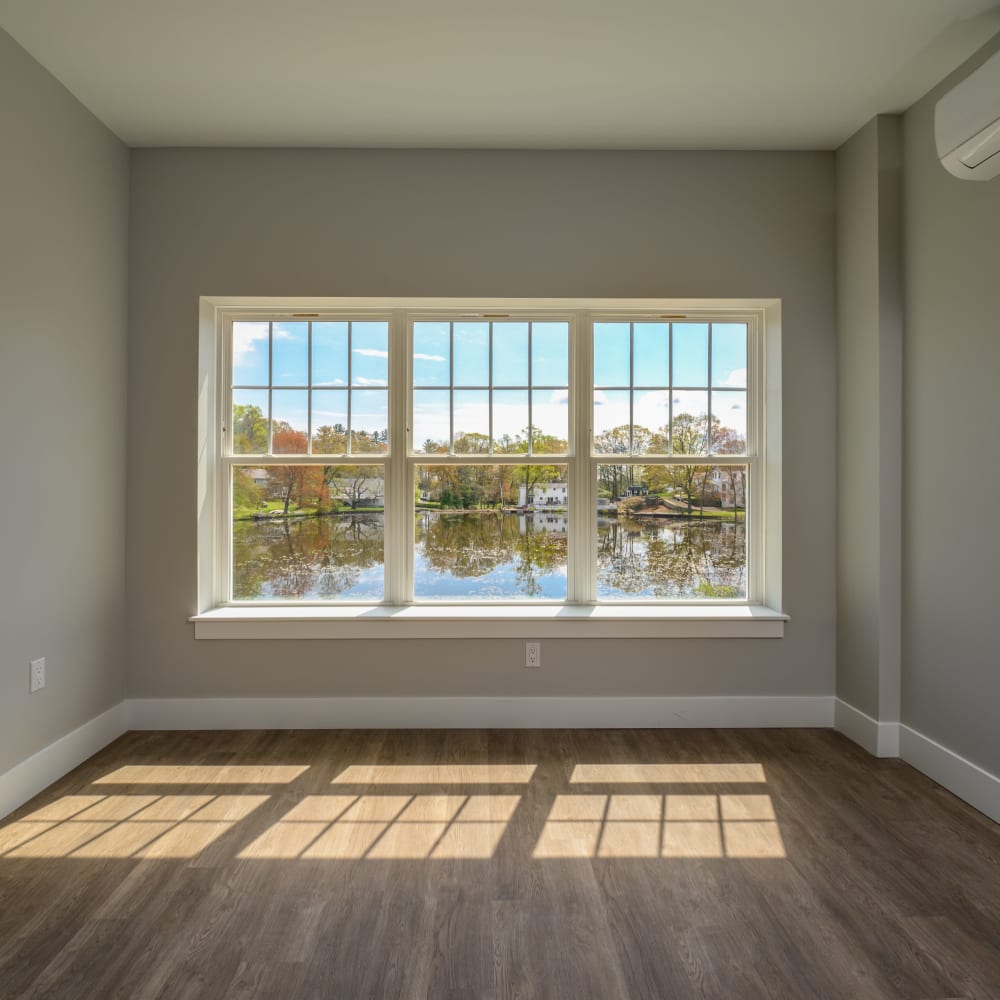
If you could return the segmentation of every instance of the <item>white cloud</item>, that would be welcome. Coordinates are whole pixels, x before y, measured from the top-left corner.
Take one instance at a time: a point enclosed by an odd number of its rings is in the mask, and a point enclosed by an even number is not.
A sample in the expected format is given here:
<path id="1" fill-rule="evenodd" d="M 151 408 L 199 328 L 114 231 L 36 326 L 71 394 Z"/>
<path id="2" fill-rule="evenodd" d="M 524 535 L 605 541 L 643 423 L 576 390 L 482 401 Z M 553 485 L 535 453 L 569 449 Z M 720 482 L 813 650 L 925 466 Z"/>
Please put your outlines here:
<path id="1" fill-rule="evenodd" d="M 420 360 L 445 363 L 443 362 L 447 362 L 447 358 L 443 356 L 421 353 L 415 353 L 413 356 L 414 360 Z"/>
<path id="2" fill-rule="evenodd" d="M 723 385 L 728 387 L 745 388 L 747 383 L 747 368 L 740 368 L 732 370 L 724 381 Z"/>
<path id="3" fill-rule="evenodd" d="M 372 386 L 383 387 L 387 384 L 385 379 L 371 378 L 360 376 L 355 376 L 354 381 L 357 385 L 364 386 Z"/>
<path id="4" fill-rule="evenodd" d="M 243 364 L 256 349 L 256 344 L 261 341 L 266 342 L 268 335 L 268 329 L 266 324 L 234 324 L 233 333 L 233 360 L 235 365 Z"/>
<path id="5" fill-rule="evenodd" d="M 354 348 L 353 353 L 369 357 L 388 358 L 388 351 L 369 348 Z"/>

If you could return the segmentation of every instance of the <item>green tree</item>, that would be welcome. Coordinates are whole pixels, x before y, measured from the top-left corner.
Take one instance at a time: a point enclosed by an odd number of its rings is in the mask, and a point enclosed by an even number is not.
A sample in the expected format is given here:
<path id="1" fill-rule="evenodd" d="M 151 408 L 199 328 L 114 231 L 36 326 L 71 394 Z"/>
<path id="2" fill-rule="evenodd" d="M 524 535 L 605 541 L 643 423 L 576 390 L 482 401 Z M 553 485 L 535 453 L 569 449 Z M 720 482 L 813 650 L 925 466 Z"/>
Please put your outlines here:
<path id="1" fill-rule="evenodd" d="M 246 469 L 239 467 L 233 467 L 233 507 L 252 508 L 257 508 L 262 497 L 262 489 L 256 485 Z"/>
<path id="2" fill-rule="evenodd" d="M 267 451 L 267 420 L 259 406 L 248 404 L 235 404 L 233 408 L 232 434 L 233 450 L 237 454 L 260 454 Z"/>

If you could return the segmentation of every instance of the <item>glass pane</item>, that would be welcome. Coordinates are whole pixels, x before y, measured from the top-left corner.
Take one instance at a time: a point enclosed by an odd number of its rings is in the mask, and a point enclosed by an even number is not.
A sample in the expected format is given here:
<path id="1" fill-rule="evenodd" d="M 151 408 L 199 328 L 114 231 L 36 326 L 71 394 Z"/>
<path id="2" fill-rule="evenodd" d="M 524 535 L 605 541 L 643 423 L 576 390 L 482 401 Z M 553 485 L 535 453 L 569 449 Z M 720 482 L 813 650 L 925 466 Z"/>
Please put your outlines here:
<path id="1" fill-rule="evenodd" d="M 568 450 L 568 430 L 569 424 L 568 413 L 569 405 L 568 390 L 564 389 L 554 390 L 533 390 L 532 395 L 532 450 L 534 454 L 566 454 Z"/>
<path id="2" fill-rule="evenodd" d="M 628 323 L 594 323 L 594 386 L 630 386 L 630 328 Z"/>
<path id="3" fill-rule="evenodd" d="M 277 385 L 307 386 L 309 382 L 308 363 L 308 323 L 274 323 L 273 328 L 273 342 L 272 351 L 273 359 L 272 384 Z"/>
<path id="4" fill-rule="evenodd" d="M 669 386 L 669 323 L 635 323 L 633 334 L 633 351 L 635 371 L 634 385 L 654 387 Z"/>
<path id="5" fill-rule="evenodd" d="M 459 453 L 489 453 L 489 390 L 462 391 L 457 389 L 454 393 L 454 452 Z"/>
<path id="6" fill-rule="evenodd" d="M 489 386 L 489 323 L 456 323 L 454 327 L 453 347 L 454 353 L 454 384 L 468 386 Z"/>
<path id="7" fill-rule="evenodd" d="M 747 324 L 712 324 L 712 386 L 743 388 L 747 387 Z"/>
<path id="8" fill-rule="evenodd" d="M 244 385 L 267 386 L 269 382 L 269 322 L 233 322 L 233 385 Z"/>
<path id="9" fill-rule="evenodd" d="M 594 452 L 599 453 L 628 454 L 629 448 L 630 394 L 628 390 L 594 390 Z"/>
<path id="10" fill-rule="evenodd" d="M 351 394 L 351 452 L 357 453 L 386 452 L 388 445 L 387 391 L 383 390 L 364 390 L 352 389 Z"/>
<path id="11" fill-rule="evenodd" d="M 417 466 L 415 484 L 419 497 L 415 528 L 414 592 L 417 600 L 509 600 L 532 599 L 565 600 L 567 595 L 567 487 L 565 466 L 530 466 L 492 465 L 484 466 Z"/>
<path id="12" fill-rule="evenodd" d="M 703 454 L 707 452 L 707 422 L 708 392 L 699 390 L 674 390 L 672 394 L 673 404 L 672 436 L 673 454 L 683 455 L 692 454 Z"/>
<path id="13" fill-rule="evenodd" d="M 315 601 L 380 601 L 384 599 L 383 542 L 384 468 L 309 466 L 234 467 L 232 484 L 233 520 L 232 598 L 237 601 L 278 600 Z"/>
<path id="14" fill-rule="evenodd" d="M 495 451 L 499 453 L 526 453 L 528 449 L 528 429 L 529 419 L 527 390 L 493 390 L 493 438 Z"/>
<path id="15" fill-rule="evenodd" d="M 312 385 L 317 386 L 346 386 L 348 381 L 348 324 L 345 322 L 313 323 L 312 334 Z"/>
<path id="16" fill-rule="evenodd" d="M 450 382 L 450 325 L 445 322 L 415 322 L 413 328 L 413 385 L 424 386 L 447 386 Z"/>
<path id="17" fill-rule="evenodd" d="M 672 334 L 673 366 L 673 385 L 683 387 L 700 387 L 708 385 L 708 324 L 674 324 Z"/>
<path id="18" fill-rule="evenodd" d="M 256 390 L 234 389 L 232 394 L 233 410 L 231 432 L 232 448 L 233 454 L 261 454 L 267 452 L 268 438 L 268 389 Z"/>
<path id="19" fill-rule="evenodd" d="M 746 466 L 645 466 L 641 483 L 627 482 L 627 474 L 636 467 L 600 466 L 598 472 L 598 508 L 596 512 L 598 539 L 597 591 L 599 599 L 745 599 L 747 595 L 747 555 L 745 518 Z"/>
<path id="20" fill-rule="evenodd" d="M 446 390 L 415 390 L 413 394 L 413 427 L 412 438 L 414 451 L 426 453 L 448 452 L 450 448 L 450 392 Z"/>
<path id="21" fill-rule="evenodd" d="M 352 322 L 351 327 L 351 385 L 356 386 L 384 386 L 388 384 L 388 324 L 384 320 L 374 322 Z"/>
<path id="22" fill-rule="evenodd" d="M 670 392 L 667 388 L 660 390 L 638 390 L 634 392 L 633 410 L 633 454 L 669 454 L 669 410 Z"/>
<path id="23" fill-rule="evenodd" d="M 493 384 L 497 386 L 528 386 L 528 323 L 493 323 Z"/>
<path id="24" fill-rule="evenodd" d="M 348 419 L 346 390 L 314 390 L 312 394 L 312 427 L 313 441 L 312 446 L 314 454 L 344 454 L 347 450 L 347 431 Z"/>
<path id="25" fill-rule="evenodd" d="M 721 454 L 745 454 L 747 429 L 746 418 L 746 391 L 713 391 L 711 399 L 712 411 L 712 451 Z"/>
<path id="26" fill-rule="evenodd" d="M 272 390 L 272 453 L 277 454 L 303 454 L 307 452 L 307 441 L 309 394 L 307 390 Z"/>
<path id="27" fill-rule="evenodd" d="M 568 323 L 564 322 L 541 323 L 535 322 L 532 326 L 532 370 L 531 377 L 532 385 L 561 387 L 568 386 Z"/>

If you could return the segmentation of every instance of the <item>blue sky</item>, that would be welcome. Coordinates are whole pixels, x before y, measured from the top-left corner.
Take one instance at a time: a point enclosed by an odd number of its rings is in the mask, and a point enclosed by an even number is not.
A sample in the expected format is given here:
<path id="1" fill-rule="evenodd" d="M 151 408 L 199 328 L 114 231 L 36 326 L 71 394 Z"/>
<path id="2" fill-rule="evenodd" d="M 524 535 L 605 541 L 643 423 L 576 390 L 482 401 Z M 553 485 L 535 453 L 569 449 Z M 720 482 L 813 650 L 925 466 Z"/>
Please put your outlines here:
<path id="1" fill-rule="evenodd" d="M 348 390 L 351 394 L 351 424 L 354 431 L 382 432 L 387 426 L 387 391 L 383 387 L 388 385 L 388 324 L 384 321 L 365 322 L 315 322 L 312 331 L 313 428 L 348 423 Z M 305 432 L 308 426 L 308 390 L 282 387 L 309 385 L 309 328 L 307 323 L 274 323 L 271 364 L 269 360 L 268 324 L 259 322 L 233 323 L 233 380 L 235 385 L 267 385 L 271 372 L 273 420 L 286 422 L 296 429 Z M 234 404 L 252 404 L 267 412 L 268 395 L 266 390 L 234 389 Z"/>
<path id="2" fill-rule="evenodd" d="M 426 440 L 447 441 L 449 436 L 450 379 L 453 369 L 455 433 L 490 433 L 490 396 L 488 390 L 462 387 L 490 385 L 490 324 L 484 321 L 456 322 L 452 332 L 448 322 L 418 322 L 414 324 L 413 364 L 414 385 L 439 388 L 414 389 L 414 445 L 419 448 Z M 535 322 L 530 328 L 530 381 L 529 376 L 529 324 L 525 322 L 494 322 L 493 327 L 493 431 L 495 441 L 508 434 L 513 439 L 528 427 L 530 394 L 534 424 L 544 432 L 565 440 L 568 436 L 568 324 L 564 322 Z"/>
<path id="3" fill-rule="evenodd" d="M 675 413 L 705 414 L 709 404 L 709 325 L 705 323 L 673 323 L 657 322 L 600 322 L 594 324 L 595 434 L 629 422 L 630 393 L 635 423 L 655 430 L 668 423 L 670 402 Z M 489 433 L 489 393 L 469 387 L 490 385 L 490 323 L 479 321 L 414 323 L 413 364 L 414 390 L 414 441 L 418 447 L 425 439 L 447 440 L 449 433 L 449 385 L 454 384 L 455 432 Z M 568 435 L 568 323 L 539 321 L 530 326 L 530 378 L 529 373 L 529 323 L 508 321 L 493 323 L 493 426 L 495 438 L 520 434 L 527 425 L 530 393 L 534 422 L 544 433 L 565 439 Z M 384 321 L 313 323 L 312 353 L 313 427 L 347 423 L 348 378 L 352 395 L 352 423 L 355 430 L 379 431 L 387 426 L 387 393 L 388 371 L 388 324 Z M 266 322 L 234 323 L 233 348 L 233 384 L 274 387 L 272 402 L 274 417 L 304 431 L 308 425 L 308 393 L 287 387 L 309 384 L 309 324 L 302 322 L 274 323 L 271 345 Z M 711 378 L 713 414 L 745 436 L 746 326 L 742 322 L 712 325 Z M 258 405 L 266 413 L 268 402 L 266 390 L 234 390 L 234 402 Z"/>
<path id="4" fill-rule="evenodd" d="M 709 404 L 709 323 L 674 323 L 671 337 L 669 323 L 633 323 L 631 342 L 629 323 L 594 323 L 594 374 L 595 388 L 594 436 L 628 423 L 631 396 L 634 424 L 655 430 L 668 424 L 671 401 L 674 414 L 707 415 Z M 711 330 L 711 411 L 726 426 L 746 436 L 747 327 L 744 323 L 713 324 Z"/>

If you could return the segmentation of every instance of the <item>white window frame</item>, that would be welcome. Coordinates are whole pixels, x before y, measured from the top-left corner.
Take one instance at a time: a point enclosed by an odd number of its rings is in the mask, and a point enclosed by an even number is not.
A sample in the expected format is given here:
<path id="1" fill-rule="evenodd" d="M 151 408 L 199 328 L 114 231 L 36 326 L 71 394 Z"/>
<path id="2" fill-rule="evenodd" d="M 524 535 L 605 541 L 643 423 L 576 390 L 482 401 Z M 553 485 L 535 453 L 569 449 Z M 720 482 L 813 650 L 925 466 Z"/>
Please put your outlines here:
<path id="1" fill-rule="evenodd" d="M 499 299 L 202 299 L 200 305 L 198 600 L 194 621 L 196 638 L 508 637 L 522 633 L 534 637 L 781 637 L 787 616 L 781 611 L 780 302 L 773 300 L 701 300 Z M 389 452 L 339 457 L 302 455 L 261 456 L 229 454 L 225 438 L 231 412 L 231 325 L 240 319 L 270 320 L 383 319 L 389 324 Z M 567 601 L 414 603 L 412 486 L 416 465 L 498 464 L 499 458 L 510 464 L 567 464 L 570 497 Z M 502 319 L 566 320 L 570 330 L 570 446 L 564 462 L 562 456 L 425 455 L 412 451 L 412 331 L 415 320 Z M 383 603 L 229 602 L 231 527 L 230 506 L 231 466 L 258 464 L 385 465 L 385 599 Z M 748 325 L 747 456 L 628 456 L 592 453 L 593 382 L 592 377 L 593 322 L 610 320 L 746 321 Z M 747 600 L 596 602 L 597 531 L 595 519 L 598 465 L 703 464 L 747 465 L 748 596 Z"/>

